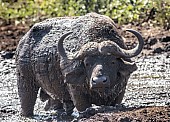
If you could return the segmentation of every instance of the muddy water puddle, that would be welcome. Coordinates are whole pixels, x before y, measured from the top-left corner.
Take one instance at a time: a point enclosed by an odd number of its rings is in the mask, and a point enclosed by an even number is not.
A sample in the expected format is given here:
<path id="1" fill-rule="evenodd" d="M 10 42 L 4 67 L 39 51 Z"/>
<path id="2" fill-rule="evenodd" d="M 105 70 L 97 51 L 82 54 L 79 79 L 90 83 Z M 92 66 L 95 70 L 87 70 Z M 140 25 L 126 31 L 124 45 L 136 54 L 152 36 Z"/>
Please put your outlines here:
<path id="1" fill-rule="evenodd" d="M 162 55 L 164 54 L 157 56 L 152 56 L 142 57 L 137 61 L 138 70 L 133 73 L 128 83 L 127 89 L 126 90 L 125 97 L 123 101 L 123 103 L 129 106 L 159 106 L 170 105 L 170 56 L 169 58 L 166 54 Z"/>
<path id="2" fill-rule="evenodd" d="M 141 57 L 135 60 L 137 64 L 138 68 L 138 70 L 133 73 L 130 78 L 127 87 L 124 99 L 123 100 L 123 104 L 130 107 L 135 106 L 163 106 L 170 105 L 170 57 L 167 56 L 167 54 L 161 54 L 163 55 Z M 56 112 L 52 111 L 47 112 L 43 110 L 45 103 L 41 102 L 38 97 L 35 107 L 35 112 L 36 116 L 32 119 L 28 118 L 24 118 L 19 115 L 20 107 L 20 105 L 17 93 L 17 88 L 15 67 L 15 63 L 14 59 L 10 59 L 6 60 L 0 59 L 0 121 L 3 122 L 9 121 L 16 122 L 20 122 L 27 121 L 31 122 L 38 121 L 43 121 L 58 120 L 58 118 L 56 118 Z"/>

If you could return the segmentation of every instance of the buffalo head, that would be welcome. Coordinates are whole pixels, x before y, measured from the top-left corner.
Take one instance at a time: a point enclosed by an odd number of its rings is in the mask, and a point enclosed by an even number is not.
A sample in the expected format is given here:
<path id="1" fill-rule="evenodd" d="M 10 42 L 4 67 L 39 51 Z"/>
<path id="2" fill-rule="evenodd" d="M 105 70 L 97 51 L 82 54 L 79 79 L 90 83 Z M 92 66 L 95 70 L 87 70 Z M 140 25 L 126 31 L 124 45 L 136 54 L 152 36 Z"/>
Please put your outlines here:
<path id="1" fill-rule="evenodd" d="M 68 55 L 65 51 L 64 47 L 63 46 L 63 41 L 68 35 L 72 33 L 73 32 L 70 32 L 62 36 L 58 42 L 58 51 L 61 58 L 60 63 L 61 70 L 64 76 L 65 80 L 66 83 L 79 85 L 82 84 L 87 84 L 88 88 L 94 91 L 99 91 L 100 93 L 107 92 L 112 89 L 117 89 L 118 93 L 120 90 L 115 86 L 117 86 L 121 87 L 122 83 L 124 88 L 126 85 L 125 80 L 123 79 L 128 79 L 131 73 L 137 69 L 136 65 L 128 59 L 137 56 L 141 51 L 143 47 L 144 42 L 141 35 L 136 31 L 134 30 L 127 30 L 136 36 L 139 42 L 137 46 L 133 49 L 127 50 L 120 47 L 114 42 L 109 40 L 100 42 L 101 43 L 95 42 L 89 42 L 86 44 L 82 46 L 80 50 L 71 55 Z"/>

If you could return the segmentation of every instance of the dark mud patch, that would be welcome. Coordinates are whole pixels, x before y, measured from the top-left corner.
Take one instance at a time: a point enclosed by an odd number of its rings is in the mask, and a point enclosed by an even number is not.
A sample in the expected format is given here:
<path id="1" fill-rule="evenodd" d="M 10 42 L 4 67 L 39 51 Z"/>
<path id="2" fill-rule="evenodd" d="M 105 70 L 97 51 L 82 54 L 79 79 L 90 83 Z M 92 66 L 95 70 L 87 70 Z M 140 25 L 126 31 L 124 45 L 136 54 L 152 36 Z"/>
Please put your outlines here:
<path id="1" fill-rule="evenodd" d="M 6 25 L 0 26 L 0 51 L 4 50 L 5 51 L 15 51 L 16 49 L 16 45 L 17 47 L 18 43 L 22 36 L 26 35 L 25 34 L 29 29 L 29 27 L 24 25 L 16 25 L 12 24 L 10 25 Z"/>
<path id="2" fill-rule="evenodd" d="M 161 27 L 155 26 L 151 24 L 147 23 L 143 23 L 142 25 L 138 26 L 130 25 L 132 24 L 124 25 L 121 27 L 124 29 L 133 29 L 139 31 L 142 35 L 144 39 L 144 47 L 142 53 L 141 53 L 143 56 L 148 55 L 160 54 L 165 53 L 169 53 L 170 51 L 170 30 L 166 30 Z M 130 48 L 135 46 L 136 44 L 136 40 L 133 35 L 129 34 L 127 34 L 123 33 L 122 35 L 126 38 L 125 43 L 126 41 L 126 45 Z"/>
<path id="3" fill-rule="evenodd" d="M 126 109 L 128 110 L 125 109 L 121 111 L 113 112 L 98 113 L 95 115 L 87 119 L 88 118 L 81 119 L 80 122 L 169 122 L 170 120 L 170 108 L 168 107 L 141 107 L 137 108 L 128 109 L 130 108 Z"/>

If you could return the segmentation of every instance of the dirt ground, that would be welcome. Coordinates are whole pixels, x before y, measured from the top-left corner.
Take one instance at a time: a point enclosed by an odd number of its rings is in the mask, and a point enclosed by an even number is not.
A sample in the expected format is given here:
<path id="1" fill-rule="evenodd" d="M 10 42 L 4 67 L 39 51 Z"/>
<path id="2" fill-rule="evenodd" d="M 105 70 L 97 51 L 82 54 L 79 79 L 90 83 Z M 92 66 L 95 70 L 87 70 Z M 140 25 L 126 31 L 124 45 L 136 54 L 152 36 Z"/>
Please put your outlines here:
<path id="1" fill-rule="evenodd" d="M 170 59 L 170 30 L 165 30 L 160 27 L 155 27 L 146 23 L 142 24 L 144 25 L 139 26 L 135 26 L 130 24 L 122 26 L 122 28 L 127 29 L 132 28 L 139 31 L 143 35 L 145 42 L 144 50 L 142 52 L 138 57 L 134 59 L 137 63 L 138 69 L 131 77 L 127 87 L 125 97 L 122 103 L 123 107 L 103 107 L 98 111 L 94 113 L 88 115 L 78 120 L 76 119 L 68 120 L 60 119 L 60 121 L 69 121 L 102 122 L 170 122 Z M 44 120 L 44 113 L 38 120 L 35 116 L 33 119 L 24 119 L 19 116 L 20 107 L 19 109 L 19 102 L 17 94 L 16 80 L 15 67 L 14 57 L 12 58 L 13 55 L 20 38 L 28 31 L 30 27 L 24 25 L 20 25 L 16 26 L 12 24 L 0 26 L 0 64 L 0 120 L 5 122 L 6 121 L 48 121 L 50 122 L 59 120 L 54 118 L 56 117 L 51 117 L 54 114 L 50 114 L 49 119 L 47 116 Z M 124 35 L 127 39 L 126 43 L 128 47 L 134 46 L 136 44 L 132 35 Z M 42 109 L 43 104 L 38 100 L 36 101 L 41 105 L 37 105 L 36 110 L 37 111 L 43 110 Z"/>
<path id="2" fill-rule="evenodd" d="M 85 122 L 133 122 L 131 121 L 136 122 L 169 122 L 170 120 L 170 108 L 168 107 L 144 107 L 146 108 L 141 108 L 129 109 L 125 110 L 116 112 L 104 113 L 98 113 L 95 115 L 87 119 L 85 118 L 80 120 L 80 121 Z"/>

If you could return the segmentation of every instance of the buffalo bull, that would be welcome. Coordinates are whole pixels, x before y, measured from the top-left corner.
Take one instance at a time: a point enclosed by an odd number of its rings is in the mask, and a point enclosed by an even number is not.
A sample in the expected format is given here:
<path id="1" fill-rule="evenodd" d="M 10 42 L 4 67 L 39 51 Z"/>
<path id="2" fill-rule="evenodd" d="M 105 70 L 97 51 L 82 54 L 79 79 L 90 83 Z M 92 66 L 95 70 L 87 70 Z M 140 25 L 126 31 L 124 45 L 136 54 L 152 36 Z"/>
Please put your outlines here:
<path id="1" fill-rule="evenodd" d="M 119 32 L 113 21 L 109 17 L 93 13 L 86 14 L 88 15 L 77 17 L 66 17 L 49 19 L 34 25 L 21 40 L 17 48 L 16 55 L 18 91 L 21 103 L 22 115 L 27 116 L 32 116 L 35 103 L 38 91 L 41 87 L 40 97 L 42 101 L 48 100 L 47 104 L 44 108 L 47 110 L 51 108 L 59 109 L 64 108 L 68 114 L 72 113 L 74 107 L 76 107 L 78 111 L 83 111 L 93 104 L 100 105 L 113 105 L 121 103 L 124 95 L 128 79 L 131 73 L 137 69 L 135 63 L 131 61 L 131 58 L 137 56 L 141 51 L 144 43 L 141 35 L 137 31 L 130 29 L 126 30 L 136 36 L 139 42 L 134 49 L 127 50 L 127 49 Z"/>

